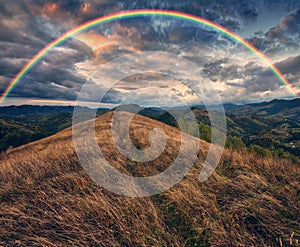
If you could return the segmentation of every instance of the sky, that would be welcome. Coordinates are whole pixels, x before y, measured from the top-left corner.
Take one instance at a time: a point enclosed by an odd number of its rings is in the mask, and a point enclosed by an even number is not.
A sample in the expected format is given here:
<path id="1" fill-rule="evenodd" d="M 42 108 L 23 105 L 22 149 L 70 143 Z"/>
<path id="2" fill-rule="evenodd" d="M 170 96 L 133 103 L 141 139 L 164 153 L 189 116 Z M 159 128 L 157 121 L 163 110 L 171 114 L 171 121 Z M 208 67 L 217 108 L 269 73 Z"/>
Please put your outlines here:
<path id="1" fill-rule="evenodd" d="M 239 44 L 212 29 L 182 20 L 160 16 L 123 19 L 100 25 L 77 34 L 67 41 L 54 48 L 22 78 L 2 104 L 73 104 L 77 100 L 93 105 L 99 100 L 103 103 L 112 105 L 133 103 L 145 106 L 166 106 L 179 105 L 185 102 L 189 104 L 199 104 L 205 102 L 212 104 L 221 102 L 241 104 L 271 100 L 277 98 L 291 98 L 300 96 L 300 2 L 296 0 L 218 0 L 214 1 L 202 0 L 163 0 L 159 1 L 139 0 L 39 0 L 13 1 L 0 0 L 0 93 L 2 93 L 13 78 L 32 57 L 47 44 L 67 31 L 87 21 L 118 11 L 137 9 L 164 9 L 180 11 L 202 17 L 219 24 L 240 35 L 271 59 L 292 85 L 293 96 L 263 62 Z M 199 68 L 199 74 L 187 72 L 191 70 L 191 63 Z M 151 51 L 152 55 L 140 55 Z M 166 53 L 175 57 L 166 56 Z M 84 91 L 84 85 L 88 85 Z"/>

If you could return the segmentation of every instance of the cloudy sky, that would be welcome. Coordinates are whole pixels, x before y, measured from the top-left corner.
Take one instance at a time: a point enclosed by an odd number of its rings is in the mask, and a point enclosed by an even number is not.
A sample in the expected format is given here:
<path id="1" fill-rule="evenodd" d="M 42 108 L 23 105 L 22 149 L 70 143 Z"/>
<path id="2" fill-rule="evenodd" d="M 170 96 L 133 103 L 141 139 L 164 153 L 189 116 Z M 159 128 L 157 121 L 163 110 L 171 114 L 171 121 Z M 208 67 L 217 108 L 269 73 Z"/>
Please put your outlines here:
<path id="1" fill-rule="evenodd" d="M 123 19 L 100 25 L 80 33 L 53 49 L 27 73 L 4 101 L 2 105 L 17 104 L 70 104 L 77 99 L 91 103 L 100 100 L 105 103 L 136 103 L 142 105 L 171 105 L 181 102 L 196 104 L 206 99 L 213 105 L 218 97 L 224 102 L 241 103 L 256 102 L 278 98 L 292 98 L 300 95 L 300 2 L 296 0 L 214 0 L 165 0 L 155 1 L 143 0 L 139 1 L 131 0 L 14 0 L 10 1 L 0 0 L 0 93 L 2 93 L 15 75 L 38 51 L 65 32 L 89 20 L 118 11 L 137 9 L 166 9 L 180 11 L 199 16 L 220 24 L 242 36 L 269 57 L 287 78 L 291 84 L 294 95 L 274 76 L 265 63 L 241 46 L 224 35 L 201 25 L 181 20 L 158 16 Z M 199 68 L 198 77 L 193 73 L 186 73 L 191 69 L 190 62 Z M 144 56 L 144 60 L 137 59 L 138 54 L 149 51 L 158 53 Z M 83 85 L 90 85 L 88 90 L 81 92 Z M 114 78 L 118 78 L 118 82 L 112 83 Z M 172 59 L 165 53 L 172 54 Z"/>

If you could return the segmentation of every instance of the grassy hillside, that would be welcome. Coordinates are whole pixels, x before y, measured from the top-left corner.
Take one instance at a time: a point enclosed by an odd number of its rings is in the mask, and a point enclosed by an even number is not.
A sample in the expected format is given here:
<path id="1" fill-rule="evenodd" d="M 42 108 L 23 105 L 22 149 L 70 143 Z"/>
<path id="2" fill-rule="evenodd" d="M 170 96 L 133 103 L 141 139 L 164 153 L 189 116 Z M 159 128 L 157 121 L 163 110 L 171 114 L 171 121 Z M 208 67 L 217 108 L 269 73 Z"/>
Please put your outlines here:
<path id="1" fill-rule="evenodd" d="M 265 159 L 246 153 L 241 153 L 225 150 L 218 168 L 205 183 L 197 181 L 209 144 L 200 140 L 200 153 L 195 165 L 185 179 L 171 189 L 159 195 L 143 198 L 133 198 L 118 196 L 96 185 L 88 176 L 79 163 L 72 144 L 71 129 L 66 129 L 50 137 L 13 149 L 2 155 L 0 162 L 0 245 L 7 246 L 215 246 L 280 246 L 280 242 L 285 246 L 295 246 L 300 237 L 300 165 L 284 160 Z M 158 173 L 174 160 L 179 150 L 180 132 L 174 128 L 157 121 L 136 115 L 131 124 L 131 137 L 134 143 L 142 149 L 148 146 L 148 132 L 154 128 L 160 128 L 164 130 L 168 138 L 166 149 L 159 158 L 147 163 L 136 163 L 122 157 L 112 143 L 110 128 L 111 112 L 98 117 L 96 123 L 97 140 L 102 151 L 111 164 L 124 173 L 144 176 Z"/>

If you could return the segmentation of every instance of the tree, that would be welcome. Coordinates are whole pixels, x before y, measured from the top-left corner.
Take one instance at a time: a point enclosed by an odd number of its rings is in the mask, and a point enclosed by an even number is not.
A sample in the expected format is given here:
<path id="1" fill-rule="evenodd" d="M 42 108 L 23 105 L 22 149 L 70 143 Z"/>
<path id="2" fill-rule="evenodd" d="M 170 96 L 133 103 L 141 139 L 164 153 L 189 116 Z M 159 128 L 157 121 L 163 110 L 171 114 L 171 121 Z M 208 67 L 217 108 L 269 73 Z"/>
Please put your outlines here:
<path id="1" fill-rule="evenodd" d="M 199 125 L 199 130 L 200 138 L 210 143 L 211 141 L 211 127 L 207 125 L 200 122 Z"/>

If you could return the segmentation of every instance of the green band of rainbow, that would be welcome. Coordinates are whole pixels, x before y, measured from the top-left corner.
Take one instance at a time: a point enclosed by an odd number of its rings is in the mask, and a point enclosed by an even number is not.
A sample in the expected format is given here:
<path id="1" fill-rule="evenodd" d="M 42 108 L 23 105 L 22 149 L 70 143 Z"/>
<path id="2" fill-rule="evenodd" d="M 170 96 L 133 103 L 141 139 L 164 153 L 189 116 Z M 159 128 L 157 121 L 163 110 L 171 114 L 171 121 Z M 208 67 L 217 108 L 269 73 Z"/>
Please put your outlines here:
<path id="1" fill-rule="evenodd" d="M 57 38 L 50 43 L 42 49 L 29 60 L 26 64 L 15 76 L 10 82 L 7 87 L 2 94 L 0 98 L 0 105 L 17 84 L 36 63 L 41 59 L 54 47 L 60 44 L 75 35 L 85 30 L 101 24 L 120 19 L 125 18 L 139 17 L 148 16 L 160 16 L 171 17 L 185 20 L 201 24 L 220 32 L 242 45 L 246 48 L 251 51 L 265 63 L 279 80 L 285 85 L 287 89 L 291 94 L 295 96 L 292 89 L 292 86 L 285 76 L 281 73 L 279 69 L 272 63 L 268 57 L 267 57 L 255 47 L 251 44 L 235 33 L 220 25 L 206 19 L 196 16 L 176 11 L 164 10 L 145 9 L 143 10 L 132 10 L 114 13 L 101 17 L 94 19 L 84 23 L 65 33 L 61 36 Z"/>

